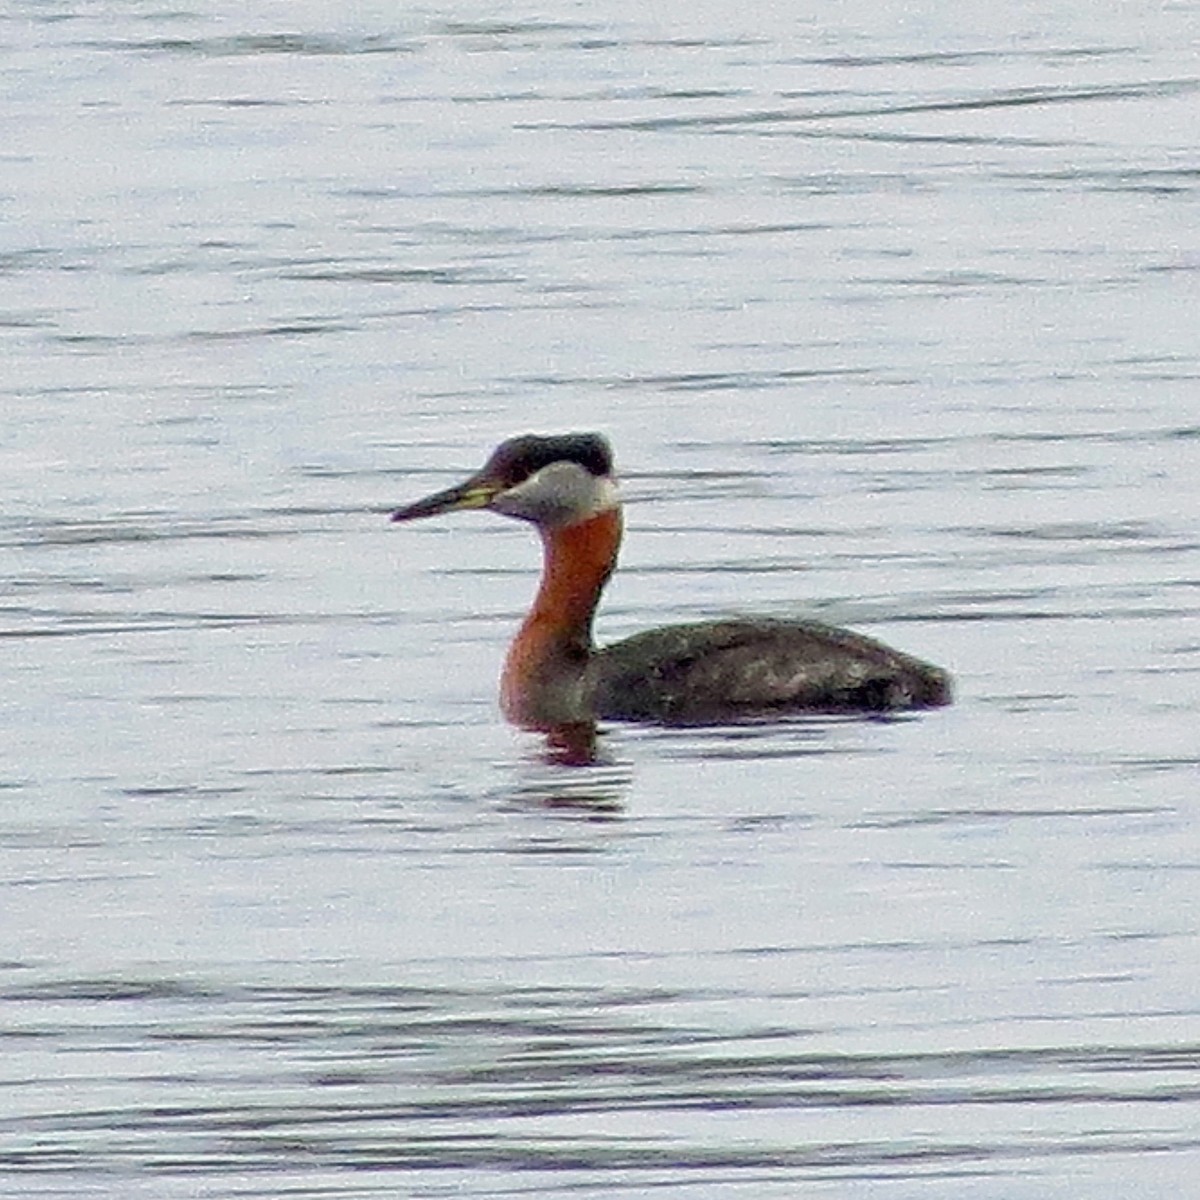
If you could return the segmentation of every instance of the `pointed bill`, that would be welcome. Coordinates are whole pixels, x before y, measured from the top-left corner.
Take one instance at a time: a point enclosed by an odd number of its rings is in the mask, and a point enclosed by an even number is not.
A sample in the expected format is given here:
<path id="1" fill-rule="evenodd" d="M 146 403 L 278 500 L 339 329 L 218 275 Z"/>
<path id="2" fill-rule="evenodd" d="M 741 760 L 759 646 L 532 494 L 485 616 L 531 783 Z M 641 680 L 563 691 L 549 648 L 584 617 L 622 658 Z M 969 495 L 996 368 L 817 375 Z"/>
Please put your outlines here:
<path id="1" fill-rule="evenodd" d="M 434 494 L 394 511 L 390 517 L 393 522 L 403 522 L 454 511 L 486 508 L 504 486 L 497 481 L 475 477 L 461 484 Z"/>

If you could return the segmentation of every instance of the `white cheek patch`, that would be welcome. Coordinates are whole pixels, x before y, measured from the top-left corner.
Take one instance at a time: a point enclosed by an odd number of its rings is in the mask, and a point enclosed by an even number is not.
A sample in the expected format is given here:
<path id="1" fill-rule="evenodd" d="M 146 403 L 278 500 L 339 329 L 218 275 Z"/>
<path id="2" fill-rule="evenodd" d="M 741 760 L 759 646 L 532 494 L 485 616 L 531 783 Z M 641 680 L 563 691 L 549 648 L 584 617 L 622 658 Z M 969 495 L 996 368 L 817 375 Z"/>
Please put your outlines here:
<path id="1" fill-rule="evenodd" d="M 616 480 L 609 476 L 595 478 L 595 498 L 596 502 L 593 508 L 594 514 L 610 511 L 620 506 L 620 495 Z"/>
<path id="2" fill-rule="evenodd" d="M 564 461 L 550 464 L 494 500 L 491 507 L 500 512 L 546 525 L 557 525 L 573 523 L 616 508 L 620 503 L 615 481 L 608 477 L 596 477 L 578 464 Z"/>

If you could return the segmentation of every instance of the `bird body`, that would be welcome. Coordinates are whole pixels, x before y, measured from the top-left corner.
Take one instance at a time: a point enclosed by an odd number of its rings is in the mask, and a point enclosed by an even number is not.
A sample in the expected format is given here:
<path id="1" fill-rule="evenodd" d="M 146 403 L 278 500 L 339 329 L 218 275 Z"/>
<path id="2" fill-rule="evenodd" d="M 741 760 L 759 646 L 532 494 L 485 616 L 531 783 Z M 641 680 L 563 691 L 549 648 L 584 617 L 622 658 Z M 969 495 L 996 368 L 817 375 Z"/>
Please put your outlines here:
<path id="1" fill-rule="evenodd" d="M 874 712 L 931 707 L 950 703 L 950 678 L 945 671 L 860 634 L 814 621 L 746 618 L 670 626 L 641 633 L 597 651 L 592 640 L 593 621 L 602 590 L 615 568 L 622 536 L 622 518 L 607 440 L 594 433 L 543 437 L 529 434 L 501 444 L 478 473 L 462 484 L 398 510 L 392 519 L 406 521 L 459 509 L 486 508 L 535 524 L 541 535 L 545 555 L 541 580 L 533 605 L 509 651 L 501 680 L 501 707 L 507 719 L 523 728 L 550 730 L 593 724 L 597 719 L 675 724 L 777 718 L 801 712 Z"/>
<path id="2" fill-rule="evenodd" d="M 873 712 L 938 706 L 949 701 L 949 679 L 945 672 L 861 634 L 814 621 L 755 618 L 686 624 L 645 631 L 596 652 L 594 707 L 598 716 L 612 720 L 697 723 L 734 719 L 759 719 L 802 711 Z"/>

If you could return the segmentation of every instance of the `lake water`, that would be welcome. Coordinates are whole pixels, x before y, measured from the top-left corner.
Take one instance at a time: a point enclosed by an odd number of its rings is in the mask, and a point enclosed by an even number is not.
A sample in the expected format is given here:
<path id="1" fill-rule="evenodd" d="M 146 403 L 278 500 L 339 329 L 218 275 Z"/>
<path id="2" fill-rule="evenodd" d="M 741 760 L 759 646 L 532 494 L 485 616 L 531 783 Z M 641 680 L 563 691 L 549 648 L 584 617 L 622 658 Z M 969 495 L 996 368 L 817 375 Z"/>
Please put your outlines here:
<path id="1" fill-rule="evenodd" d="M 47 0 L 0 13 L 0 679 L 0 1190 L 9 1197 L 588 1197 L 1137 1198 L 1191 1195 L 1200 1166 L 1200 158 L 1199 5 L 843 3 L 817 19 L 723 3 L 317 4 L 172 5 Z M 594 767 L 556 767 L 496 715 L 496 672 L 535 583 L 539 552 L 527 529 L 480 513 L 391 528 L 385 511 L 459 479 L 508 434 L 603 429 L 616 445 L 627 503 L 627 548 L 599 620 L 602 641 L 654 624 L 734 613 L 811 614 L 862 629 L 954 671 L 957 705 L 910 719 L 805 721 L 730 729 L 609 728 Z"/>

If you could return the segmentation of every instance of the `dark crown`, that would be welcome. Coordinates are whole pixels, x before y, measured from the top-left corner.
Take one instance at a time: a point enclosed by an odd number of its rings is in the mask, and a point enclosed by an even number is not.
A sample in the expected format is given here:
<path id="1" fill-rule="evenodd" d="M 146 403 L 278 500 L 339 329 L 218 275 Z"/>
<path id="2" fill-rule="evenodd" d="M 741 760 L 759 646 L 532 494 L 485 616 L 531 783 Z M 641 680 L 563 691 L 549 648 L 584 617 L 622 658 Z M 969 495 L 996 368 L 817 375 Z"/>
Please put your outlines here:
<path id="1" fill-rule="evenodd" d="M 601 477 L 613 473 L 612 451 L 606 439 L 596 432 L 546 436 L 527 434 L 512 438 L 501 444 L 492 454 L 483 470 L 483 474 L 503 481 L 506 487 L 515 486 L 551 463 L 567 461 L 580 465 L 594 476 Z"/>

